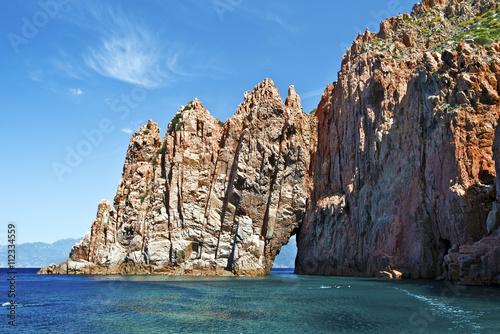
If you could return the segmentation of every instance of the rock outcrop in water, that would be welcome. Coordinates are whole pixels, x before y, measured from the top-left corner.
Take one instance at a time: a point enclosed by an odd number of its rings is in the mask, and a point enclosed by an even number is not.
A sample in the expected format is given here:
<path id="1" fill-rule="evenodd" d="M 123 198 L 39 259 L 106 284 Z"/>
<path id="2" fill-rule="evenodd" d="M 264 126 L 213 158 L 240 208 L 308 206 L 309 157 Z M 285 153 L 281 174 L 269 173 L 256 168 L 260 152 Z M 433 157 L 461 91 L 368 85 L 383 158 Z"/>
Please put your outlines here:
<path id="1" fill-rule="evenodd" d="M 299 99 L 292 87 L 284 104 L 271 80 L 266 80 L 245 96 L 235 115 L 221 127 L 197 99 L 182 108 L 174 118 L 164 138 L 160 140 L 158 126 L 151 121 L 135 133 L 130 144 L 121 181 L 113 205 L 106 201 L 101 202 L 91 232 L 73 249 L 67 262 L 45 268 L 43 273 L 148 273 L 190 275 L 261 275 L 269 273 L 275 256 L 292 235 L 298 232 L 296 270 L 300 274 L 454 279 L 464 284 L 500 284 L 500 183 L 496 177 L 500 170 L 500 130 L 497 125 L 500 109 L 500 15 L 500 4 L 495 1 L 425 0 L 415 6 L 412 13 L 390 18 L 381 23 L 379 33 L 361 33 L 343 58 L 338 81 L 326 88 L 314 118 L 302 113 Z"/>
<path id="2" fill-rule="evenodd" d="M 303 113 L 299 97 L 291 86 L 284 104 L 272 81 L 267 79 L 250 92 L 245 93 L 245 100 L 239 107 L 235 115 L 222 125 L 196 100 L 181 108 L 170 124 L 165 137 L 161 141 L 157 124 L 151 121 L 133 135 L 128 149 L 121 180 L 112 206 L 106 199 L 99 204 L 97 216 L 92 225 L 92 230 L 81 242 L 73 247 L 68 261 L 58 268 L 48 268 L 51 273 L 214 275 L 263 275 L 270 272 L 275 256 L 298 228 L 305 214 L 308 194 L 308 173 L 311 149 L 316 146 L 314 118 Z"/>
<path id="3" fill-rule="evenodd" d="M 495 203 L 488 230 L 487 219 L 495 198 L 495 166 L 492 156 L 493 139 L 499 113 L 500 43 L 490 44 L 488 29 L 500 28 L 497 1 L 431 1 L 427 0 L 416 5 L 411 15 L 400 15 L 382 22 L 379 33 L 366 32 L 358 37 L 343 58 L 338 81 L 325 90 L 316 114 L 319 122 L 317 151 L 312 158 L 314 185 L 307 214 L 297 239 L 299 252 L 296 263 L 296 272 L 302 274 L 382 276 L 399 276 L 417 278 L 452 278 L 470 284 L 500 284 L 500 245 L 496 220 L 498 204 Z"/>

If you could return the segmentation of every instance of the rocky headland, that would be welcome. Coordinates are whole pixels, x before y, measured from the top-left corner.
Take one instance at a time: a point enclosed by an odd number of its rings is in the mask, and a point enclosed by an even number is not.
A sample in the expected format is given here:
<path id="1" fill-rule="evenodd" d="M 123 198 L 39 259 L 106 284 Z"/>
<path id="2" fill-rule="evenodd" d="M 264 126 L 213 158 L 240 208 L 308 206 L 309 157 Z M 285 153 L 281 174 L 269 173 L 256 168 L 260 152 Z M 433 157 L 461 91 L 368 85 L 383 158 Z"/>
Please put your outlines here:
<path id="1" fill-rule="evenodd" d="M 412 13 L 390 18 L 382 22 L 378 33 L 366 32 L 357 37 L 343 59 L 337 82 L 327 86 L 314 115 L 305 114 L 292 85 L 284 103 L 271 80 L 267 79 L 245 95 L 234 116 L 221 125 L 196 99 L 178 111 L 162 140 L 157 124 L 151 121 L 132 136 L 114 203 L 101 201 L 90 233 L 72 249 L 69 259 L 58 266 L 52 264 L 39 273 L 98 274 L 244 275 L 263 275 L 269 273 L 275 257 L 293 234 L 297 234 L 296 274 L 304 274 L 453 279 L 463 284 L 500 284 L 500 184 L 497 178 L 500 166 L 500 131 L 497 126 L 500 109 L 500 3 L 492 0 L 424 0 L 414 6 Z"/>
<path id="2" fill-rule="evenodd" d="M 281 248 L 298 229 L 305 215 L 309 190 L 308 172 L 311 152 L 316 146 L 315 118 L 303 113 L 299 97 L 291 86 L 285 103 L 281 98 L 273 82 L 267 78 L 251 92 L 247 92 L 235 115 L 222 124 L 205 109 L 201 102 L 196 99 L 181 107 L 169 125 L 166 135 L 161 141 L 157 124 L 150 121 L 133 135 L 127 153 L 121 180 L 112 206 L 106 199 L 101 202 L 91 230 L 80 243 L 74 246 L 68 260 L 57 267 L 54 265 L 40 272 L 100 274 L 236 275 L 264 275 L 270 272 L 275 257 Z"/>

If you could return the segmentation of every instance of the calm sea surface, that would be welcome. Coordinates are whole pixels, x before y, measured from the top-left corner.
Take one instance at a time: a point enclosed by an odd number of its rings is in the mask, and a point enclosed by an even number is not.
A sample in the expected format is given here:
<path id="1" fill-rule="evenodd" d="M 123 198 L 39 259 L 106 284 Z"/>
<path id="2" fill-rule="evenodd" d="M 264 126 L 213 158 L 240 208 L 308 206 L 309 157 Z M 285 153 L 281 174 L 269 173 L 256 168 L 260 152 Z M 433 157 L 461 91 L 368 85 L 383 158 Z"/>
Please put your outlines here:
<path id="1" fill-rule="evenodd" d="M 1 309 L 0 332 L 31 333 L 399 333 L 500 333 L 500 288 L 484 287 L 463 287 L 448 283 L 423 280 L 405 280 L 395 281 L 376 279 L 336 277 L 298 276 L 288 271 L 273 271 L 272 275 L 258 278 L 202 278 L 146 276 L 36 276 L 36 270 L 24 269 L 16 275 L 16 329 L 8 325 L 8 274 L 3 268 L 0 272 L 0 297 Z"/>

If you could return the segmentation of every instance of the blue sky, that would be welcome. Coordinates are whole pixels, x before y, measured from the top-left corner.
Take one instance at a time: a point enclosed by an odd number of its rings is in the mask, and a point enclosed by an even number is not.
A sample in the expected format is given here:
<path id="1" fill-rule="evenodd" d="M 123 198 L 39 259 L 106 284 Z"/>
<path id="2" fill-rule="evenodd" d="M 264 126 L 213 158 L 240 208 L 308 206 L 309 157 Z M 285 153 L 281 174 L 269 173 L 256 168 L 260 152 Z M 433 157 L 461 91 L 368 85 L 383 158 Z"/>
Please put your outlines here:
<path id="1" fill-rule="evenodd" d="M 252 89 L 266 77 L 272 78 L 284 99 L 289 85 L 295 85 L 306 113 L 316 107 L 326 84 L 336 81 L 342 55 L 360 30 L 378 31 L 380 19 L 410 11 L 415 1 L 399 0 L 377 1 L 277 1 L 246 0 L 122 1 L 21 0 L 3 1 L 0 16 L 0 104 L 1 146 L 0 209 L 4 228 L 0 232 L 0 244 L 6 244 L 6 223 L 17 223 L 18 242 L 52 242 L 62 238 L 83 236 L 90 228 L 100 200 L 106 198 L 112 201 L 119 181 L 131 133 L 151 119 L 159 123 L 163 136 L 167 125 L 180 107 L 197 96 L 213 115 L 223 121 L 232 116 L 246 91 Z"/>

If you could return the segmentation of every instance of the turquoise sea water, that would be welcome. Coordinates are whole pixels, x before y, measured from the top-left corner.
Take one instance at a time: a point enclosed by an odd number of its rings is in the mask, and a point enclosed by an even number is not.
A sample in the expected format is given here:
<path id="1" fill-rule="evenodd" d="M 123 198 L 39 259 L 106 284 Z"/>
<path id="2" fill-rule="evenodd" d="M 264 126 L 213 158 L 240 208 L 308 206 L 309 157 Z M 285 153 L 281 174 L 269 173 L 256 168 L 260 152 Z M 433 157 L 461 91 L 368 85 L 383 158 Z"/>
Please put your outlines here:
<path id="1" fill-rule="evenodd" d="M 4 269 L 0 274 L 0 296 L 1 308 L 0 332 L 33 333 L 401 333 L 500 333 L 500 288 L 488 287 L 463 287 L 448 283 L 425 280 L 406 280 L 394 281 L 378 279 L 335 277 L 297 276 L 288 271 L 274 271 L 270 276 L 255 278 L 214 278 L 142 276 L 36 276 L 36 270 L 25 270 L 16 274 L 16 329 L 8 325 L 8 276 Z"/>

